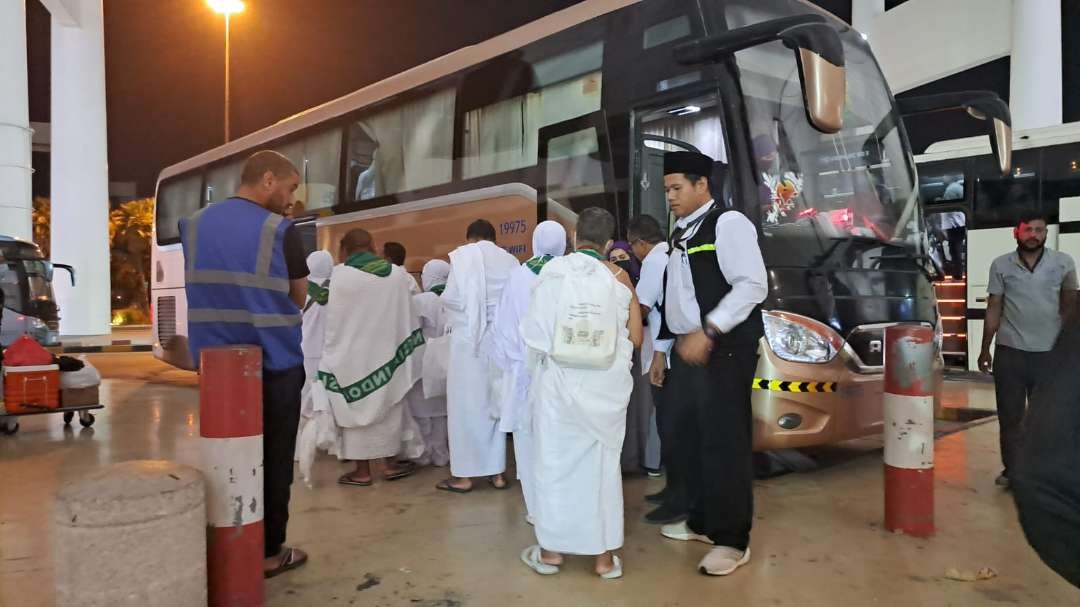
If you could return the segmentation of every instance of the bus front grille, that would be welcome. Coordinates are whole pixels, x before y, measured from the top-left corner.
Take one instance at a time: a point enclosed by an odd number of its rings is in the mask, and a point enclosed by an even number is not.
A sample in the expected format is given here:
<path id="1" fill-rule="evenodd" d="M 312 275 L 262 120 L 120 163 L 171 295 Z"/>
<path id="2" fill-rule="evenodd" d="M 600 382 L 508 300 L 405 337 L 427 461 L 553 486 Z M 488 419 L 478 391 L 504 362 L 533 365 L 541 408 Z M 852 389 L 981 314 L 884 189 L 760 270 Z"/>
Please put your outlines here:
<path id="1" fill-rule="evenodd" d="M 158 298 L 155 308 L 157 329 L 157 340 L 163 349 L 169 349 L 176 335 L 176 301 L 174 296 L 164 296 Z"/>

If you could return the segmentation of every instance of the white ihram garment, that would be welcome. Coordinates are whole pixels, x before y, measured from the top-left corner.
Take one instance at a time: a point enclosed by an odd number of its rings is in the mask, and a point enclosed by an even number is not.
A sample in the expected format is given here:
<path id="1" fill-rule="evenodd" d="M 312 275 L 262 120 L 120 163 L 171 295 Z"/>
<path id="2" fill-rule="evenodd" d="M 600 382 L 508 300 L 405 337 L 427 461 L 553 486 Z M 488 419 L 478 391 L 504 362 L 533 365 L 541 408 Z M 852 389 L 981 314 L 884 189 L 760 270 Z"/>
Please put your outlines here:
<path id="1" fill-rule="evenodd" d="M 520 332 L 520 324 L 528 309 L 532 289 L 545 257 L 557 257 L 565 254 L 566 232 L 562 225 L 553 221 L 545 221 L 537 225 L 532 240 L 534 257 L 514 270 L 509 278 L 490 329 L 493 339 L 492 361 L 497 370 L 493 375 L 493 395 L 497 400 L 500 413 L 499 428 L 504 432 L 512 432 L 515 466 L 528 513 L 532 512 L 533 492 L 532 470 L 533 464 L 532 413 L 527 399 L 530 377 L 526 359 L 526 350 Z"/>
<path id="2" fill-rule="evenodd" d="M 448 445 L 446 399 L 445 395 L 425 398 L 422 382 L 417 382 L 406 396 L 410 412 L 419 427 L 425 446 L 424 453 L 415 461 L 422 465 L 432 464 L 445 467 L 449 462 L 449 449 Z M 413 295 L 412 300 L 414 309 L 419 316 L 423 333 L 429 344 L 432 338 L 443 335 L 445 328 L 445 313 L 441 297 L 431 290 L 446 284 L 450 267 L 447 262 L 440 260 L 431 260 L 424 266 L 421 278 L 425 292 Z"/>
<path id="3" fill-rule="evenodd" d="M 451 330 L 447 384 L 447 405 L 451 474 L 456 477 L 477 477 L 501 474 L 506 468 L 506 436 L 498 427 L 498 408 L 490 395 L 491 375 L 490 349 L 491 337 L 488 328 L 510 273 L 520 265 L 516 258 L 488 240 L 462 246 L 450 253 L 451 273 L 442 298 Z"/>
<path id="4" fill-rule="evenodd" d="M 623 542 L 623 503 L 620 455 L 625 432 L 626 412 L 633 385 L 631 366 L 633 349 L 627 326 L 631 292 L 614 278 L 604 264 L 583 254 L 572 254 L 548 263 L 535 285 L 528 314 L 522 324 L 522 334 L 530 352 L 533 375 L 530 394 L 533 410 L 535 449 L 535 529 L 538 542 L 544 549 L 569 554 L 596 555 L 621 547 Z M 609 369 L 599 370 L 562 367 L 546 355 L 552 351 L 559 299 L 565 276 L 571 273 L 592 275 L 595 280 L 609 279 L 618 312 L 618 335 L 615 361 Z"/>

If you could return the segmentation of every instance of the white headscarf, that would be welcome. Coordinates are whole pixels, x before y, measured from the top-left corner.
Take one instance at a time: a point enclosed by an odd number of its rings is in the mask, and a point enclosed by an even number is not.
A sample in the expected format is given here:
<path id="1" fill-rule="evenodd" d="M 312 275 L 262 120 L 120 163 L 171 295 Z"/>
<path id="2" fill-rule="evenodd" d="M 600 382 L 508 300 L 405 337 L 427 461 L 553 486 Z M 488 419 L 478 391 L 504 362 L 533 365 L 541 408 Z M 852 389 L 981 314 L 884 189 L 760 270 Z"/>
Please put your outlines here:
<path id="1" fill-rule="evenodd" d="M 547 255 L 556 256 L 561 256 L 565 254 L 566 242 L 566 232 L 564 227 L 560 223 L 548 220 L 538 224 L 534 231 L 532 243 L 533 251 L 533 255 L 536 257 Z"/>
<path id="2" fill-rule="evenodd" d="M 426 292 L 437 286 L 446 284 L 450 273 L 450 264 L 444 260 L 438 259 L 432 259 L 423 266 L 421 277 L 422 288 Z"/>
<path id="3" fill-rule="evenodd" d="M 329 279 L 334 265 L 333 258 L 329 252 L 324 250 L 317 250 L 310 254 L 306 260 L 309 271 L 309 275 L 308 280 L 321 285 L 325 280 Z"/>

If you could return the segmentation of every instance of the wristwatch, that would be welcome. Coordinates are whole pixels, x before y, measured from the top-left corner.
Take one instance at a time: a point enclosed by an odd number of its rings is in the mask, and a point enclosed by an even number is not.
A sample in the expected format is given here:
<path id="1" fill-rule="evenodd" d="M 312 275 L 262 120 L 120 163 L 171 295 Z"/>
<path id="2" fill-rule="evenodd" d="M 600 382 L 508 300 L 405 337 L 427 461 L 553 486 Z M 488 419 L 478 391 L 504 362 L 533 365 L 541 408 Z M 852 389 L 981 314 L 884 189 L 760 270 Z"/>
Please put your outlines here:
<path id="1" fill-rule="evenodd" d="M 715 342 L 724 334 L 721 331 L 711 324 L 706 321 L 703 325 L 703 331 L 705 335 Z"/>

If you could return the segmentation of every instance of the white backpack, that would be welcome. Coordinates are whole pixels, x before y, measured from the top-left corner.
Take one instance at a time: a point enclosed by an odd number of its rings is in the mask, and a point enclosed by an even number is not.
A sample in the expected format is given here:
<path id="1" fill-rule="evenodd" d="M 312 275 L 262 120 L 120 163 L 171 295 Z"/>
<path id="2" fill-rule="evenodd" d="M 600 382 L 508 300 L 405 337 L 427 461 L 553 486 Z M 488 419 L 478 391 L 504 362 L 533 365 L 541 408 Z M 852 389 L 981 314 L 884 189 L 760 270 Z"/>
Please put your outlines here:
<path id="1" fill-rule="evenodd" d="M 553 349 L 550 357 L 563 367 L 589 369 L 609 369 L 615 361 L 618 335 L 618 314 L 615 295 L 615 278 L 604 264 L 590 264 L 591 271 L 581 272 L 568 272 L 563 279 L 563 285 L 558 304 Z"/>

